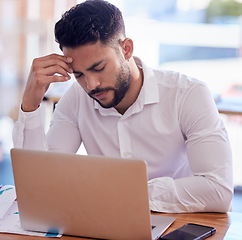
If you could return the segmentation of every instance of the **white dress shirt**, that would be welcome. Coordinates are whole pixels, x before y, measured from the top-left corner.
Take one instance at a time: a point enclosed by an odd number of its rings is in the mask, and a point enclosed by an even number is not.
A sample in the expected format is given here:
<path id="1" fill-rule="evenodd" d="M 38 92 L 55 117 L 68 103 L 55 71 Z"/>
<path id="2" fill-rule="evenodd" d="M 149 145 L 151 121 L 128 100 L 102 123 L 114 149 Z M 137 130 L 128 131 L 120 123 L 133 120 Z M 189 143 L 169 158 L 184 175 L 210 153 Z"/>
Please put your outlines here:
<path id="1" fill-rule="evenodd" d="M 49 131 L 46 137 L 41 120 L 41 108 L 27 114 L 20 110 L 19 119 L 15 126 L 13 133 L 14 147 L 76 153 L 82 141 L 88 154 L 100 155 L 145 160 L 148 168 L 150 209 L 155 211 L 168 212 L 201 212 L 205 211 L 220 212 L 225 212 L 229 210 L 233 192 L 232 160 L 230 146 L 227 134 L 223 124 L 219 117 L 217 109 L 211 94 L 204 83 L 175 72 L 154 70 L 149 68 L 136 57 L 136 64 L 142 67 L 144 75 L 144 83 L 137 99 L 122 116 L 113 108 L 105 109 L 87 95 L 78 83 L 74 83 L 59 101 L 54 112 Z"/>

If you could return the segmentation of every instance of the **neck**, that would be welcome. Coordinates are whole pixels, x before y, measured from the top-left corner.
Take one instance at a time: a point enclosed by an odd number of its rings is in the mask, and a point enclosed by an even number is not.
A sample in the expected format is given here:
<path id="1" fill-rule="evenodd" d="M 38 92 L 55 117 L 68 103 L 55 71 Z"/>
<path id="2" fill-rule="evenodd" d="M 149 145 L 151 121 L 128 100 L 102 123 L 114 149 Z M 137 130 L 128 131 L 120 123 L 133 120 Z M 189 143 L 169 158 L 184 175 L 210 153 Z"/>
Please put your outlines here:
<path id="1" fill-rule="evenodd" d="M 130 86 L 124 98 L 115 108 L 120 114 L 124 114 L 127 110 L 136 100 L 137 99 L 140 92 L 141 88 L 143 84 L 143 73 L 142 69 L 137 66 L 133 58 L 134 57 L 132 57 L 129 62 L 129 65 L 131 73 L 131 81 Z"/>

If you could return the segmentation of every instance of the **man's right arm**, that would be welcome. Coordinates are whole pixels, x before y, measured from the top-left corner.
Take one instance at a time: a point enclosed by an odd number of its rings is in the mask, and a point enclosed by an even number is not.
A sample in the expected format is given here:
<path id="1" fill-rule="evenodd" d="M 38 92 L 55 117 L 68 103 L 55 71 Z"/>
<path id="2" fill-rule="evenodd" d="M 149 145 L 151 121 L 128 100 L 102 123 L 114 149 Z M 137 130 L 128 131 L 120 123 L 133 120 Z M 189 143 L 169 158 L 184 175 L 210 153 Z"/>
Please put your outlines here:
<path id="1" fill-rule="evenodd" d="M 71 78 L 69 74 L 73 72 L 72 68 L 68 64 L 72 62 L 72 58 L 67 57 L 56 54 L 53 54 L 39 58 L 34 59 L 31 68 L 30 72 L 25 89 L 22 101 L 22 105 L 21 107 L 24 112 L 31 112 L 37 109 L 42 101 L 47 90 L 48 90 L 49 86 L 52 82 L 64 82 L 70 80 Z"/>
<path id="2" fill-rule="evenodd" d="M 70 80 L 70 73 L 72 73 L 72 69 L 69 65 L 72 61 L 72 59 L 67 57 L 56 54 L 53 54 L 39 58 L 35 59 L 34 58 L 31 68 L 25 89 L 19 114 L 19 118 L 14 128 L 13 133 L 13 139 L 14 147 L 19 148 L 25 148 L 43 150 L 47 150 L 48 148 L 46 141 L 45 134 L 42 122 L 41 115 L 39 107 L 49 86 L 53 82 L 64 82 Z"/>

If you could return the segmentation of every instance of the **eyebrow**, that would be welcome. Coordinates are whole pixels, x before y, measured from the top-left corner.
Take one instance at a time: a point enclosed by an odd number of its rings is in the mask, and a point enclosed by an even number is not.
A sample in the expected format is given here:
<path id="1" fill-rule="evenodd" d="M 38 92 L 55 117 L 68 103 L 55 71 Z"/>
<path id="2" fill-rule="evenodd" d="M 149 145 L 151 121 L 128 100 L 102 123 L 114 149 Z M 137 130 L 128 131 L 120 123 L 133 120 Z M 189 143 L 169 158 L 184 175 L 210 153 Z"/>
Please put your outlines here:
<path id="1" fill-rule="evenodd" d="M 100 65 L 103 61 L 103 60 L 98 61 L 100 62 L 95 63 L 85 70 L 89 71 L 93 70 L 95 68 Z M 73 69 L 73 73 L 76 74 L 82 74 L 82 72 L 78 71 L 74 71 Z"/>

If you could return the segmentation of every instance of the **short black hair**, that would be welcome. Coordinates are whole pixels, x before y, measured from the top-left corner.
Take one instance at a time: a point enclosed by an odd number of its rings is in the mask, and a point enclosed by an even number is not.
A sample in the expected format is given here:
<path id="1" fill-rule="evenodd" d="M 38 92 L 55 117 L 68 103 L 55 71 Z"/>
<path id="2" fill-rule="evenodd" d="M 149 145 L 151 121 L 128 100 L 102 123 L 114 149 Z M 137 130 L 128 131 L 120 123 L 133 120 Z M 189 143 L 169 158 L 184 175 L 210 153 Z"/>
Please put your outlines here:
<path id="1" fill-rule="evenodd" d="M 118 37 L 120 38 L 121 34 L 125 37 L 125 28 L 123 19 L 121 11 L 117 7 L 106 1 L 102 0 L 88 0 L 84 2 L 79 4 L 78 4 L 70 9 L 63 14 L 61 19 L 55 24 L 55 39 L 59 44 L 61 51 L 64 46 L 73 48 L 90 43 L 95 43 L 99 41 L 103 44 L 107 44 L 116 40 L 120 40 L 116 38 Z"/>

